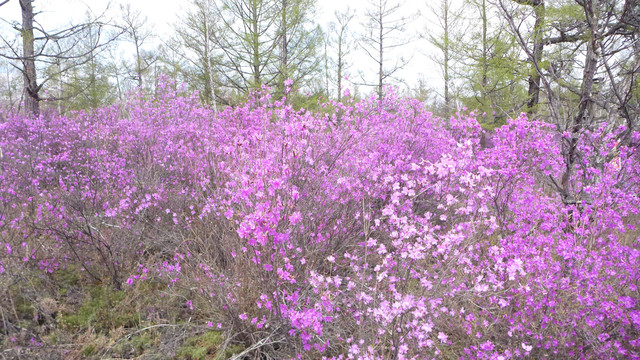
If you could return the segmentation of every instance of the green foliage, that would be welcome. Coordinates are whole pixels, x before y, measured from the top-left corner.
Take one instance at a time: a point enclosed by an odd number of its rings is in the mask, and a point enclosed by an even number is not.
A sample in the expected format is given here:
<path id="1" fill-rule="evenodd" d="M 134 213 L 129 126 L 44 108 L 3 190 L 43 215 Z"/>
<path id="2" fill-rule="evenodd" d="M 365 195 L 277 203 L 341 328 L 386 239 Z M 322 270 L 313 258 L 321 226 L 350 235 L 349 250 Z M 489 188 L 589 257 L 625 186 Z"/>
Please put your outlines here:
<path id="1" fill-rule="evenodd" d="M 120 327 L 133 327 L 140 323 L 140 317 L 129 309 L 124 309 L 117 307 L 125 297 L 124 291 L 115 291 L 109 286 L 99 285 L 90 290 L 90 298 L 84 301 L 82 305 L 75 312 L 63 314 L 60 321 L 63 326 L 75 329 L 85 329 L 91 327 L 101 333 L 107 333 L 112 329 Z"/>
<path id="2" fill-rule="evenodd" d="M 221 356 L 222 354 L 216 354 L 216 351 L 223 341 L 221 333 L 213 331 L 206 331 L 204 334 L 188 338 L 179 350 L 177 354 L 179 359 L 196 360 L 201 360 L 207 358 L 208 355 L 211 355 L 213 359 L 227 358 Z"/>
<path id="3" fill-rule="evenodd" d="M 112 103 L 115 99 L 116 92 L 110 84 L 106 65 L 98 60 L 94 60 L 80 67 L 75 68 L 66 74 L 68 79 L 61 87 L 62 92 L 61 97 L 69 99 L 62 101 L 62 107 L 66 110 L 83 110 L 95 108 Z"/>
<path id="4" fill-rule="evenodd" d="M 22 295 L 18 295 L 14 300 L 15 310 L 18 316 L 22 319 L 28 319 L 33 318 L 35 309 L 31 301 L 26 297 Z"/>
<path id="5" fill-rule="evenodd" d="M 91 343 L 83 347 L 82 351 L 82 355 L 85 357 L 89 357 L 96 354 L 96 348 L 95 344 L 91 344 Z"/>
<path id="6" fill-rule="evenodd" d="M 21 284 L 6 287 L 8 298 L 3 299 L 2 305 L 7 305 L 9 312 L 5 312 L 6 319 L 21 329 L 28 329 L 31 333 L 38 334 L 37 340 L 42 342 L 47 348 L 47 352 L 31 354 L 32 358 L 85 358 L 90 359 L 107 358 L 128 358 L 142 356 L 146 359 L 166 359 L 167 352 L 177 354 L 180 349 L 182 359 L 226 359 L 243 349 L 239 345 L 228 346 L 223 353 L 224 334 L 215 332 L 203 333 L 188 339 L 183 345 L 180 340 L 168 344 L 159 342 L 167 337 L 183 340 L 182 332 L 191 325 L 187 318 L 195 315 L 184 311 L 183 296 L 159 296 L 167 292 L 167 284 L 154 280 L 144 281 L 118 292 L 105 283 L 89 283 L 77 266 L 68 265 L 64 268 L 43 277 L 41 272 L 29 272 Z M 10 348 L 27 345 L 30 338 L 24 338 L 18 333 L 11 333 L 7 336 L 0 335 L 0 348 Z M 184 327 L 167 327 L 153 328 L 142 331 L 135 331 L 148 326 L 167 324 L 184 324 Z M 82 344 L 69 353 L 69 344 Z M 17 342 L 9 341 L 13 336 Z M 4 326 L 0 320 L 0 330 Z"/>
<path id="7" fill-rule="evenodd" d="M 467 49 L 471 62 L 471 66 L 466 66 L 461 75 L 467 79 L 461 99 L 464 106 L 470 110 L 479 112 L 481 125 L 486 129 L 492 129 L 503 125 L 507 118 L 516 116 L 527 97 L 526 86 L 527 69 L 518 58 L 519 55 L 517 45 L 512 37 L 503 35 L 499 32 L 488 38 L 487 54 L 486 58 L 472 49 Z"/>
<path id="8" fill-rule="evenodd" d="M 307 96 L 302 95 L 298 93 L 292 93 L 287 96 L 291 99 L 291 103 L 296 110 L 300 109 L 304 109 L 312 111 L 319 111 L 320 109 L 319 102 L 324 98 L 326 98 L 326 94 L 321 91 L 316 91 L 316 92 Z"/>
<path id="9" fill-rule="evenodd" d="M 54 283 L 59 287 L 59 292 L 66 292 L 69 288 L 79 286 L 81 279 L 79 272 L 74 265 L 69 265 L 65 268 L 57 271 L 52 275 Z"/>
<path id="10" fill-rule="evenodd" d="M 546 13 L 547 23 L 571 23 L 585 20 L 584 10 L 581 6 L 573 1 L 561 0 L 557 0 L 551 2 L 546 8 Z"/>
<path id="11" fill-rule="evenodd" d="M 136 354 L 142 354 L 144 351 L 152 346 L 154 342 L 154 338 L 149 333 L 145 333 L 143 334 L 138 336 L 134 336 L 131 340 Z"/>
<path id="12" fill-rule="evenodd" d="M 139 356 L 143 354 L 152 347 L 155 343 L 155 336 L 148 332 L 147 332 L 133 336 L 126 341 L 121 341 L 115 345 L 112 351 L 114 354 L 118 354 L 123 357 L 132 354 L 136 356 Z"/>

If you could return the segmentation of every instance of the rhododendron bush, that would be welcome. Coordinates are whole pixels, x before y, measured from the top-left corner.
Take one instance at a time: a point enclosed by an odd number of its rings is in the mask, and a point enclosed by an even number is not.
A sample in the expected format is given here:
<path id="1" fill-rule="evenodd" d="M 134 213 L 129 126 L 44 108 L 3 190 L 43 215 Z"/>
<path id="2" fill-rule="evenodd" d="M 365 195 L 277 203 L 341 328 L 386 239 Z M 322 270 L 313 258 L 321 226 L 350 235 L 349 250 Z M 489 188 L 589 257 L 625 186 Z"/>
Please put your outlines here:
<path id="1" fill-rule="evenodd" d="M 285 99 L 273 100 L 267 91 L 256 93 L 243 105 L 216 113 L 199 105 L 196 97 L 179 97 L 167 85 L 152 99 L 133 95 L 127 104 L 72 115 L 32 118 L 9 113 L 0 125 L 0 245 L 0 277 L 12 277 L 28 268 L 48 275 L 73 264 L 94 280 L 108 279 L 116 288 L 128 289 L 148 280 L 164 283 L 163 297 L 178 289 L 187 290 L 185 304 L 201 324 L 225 330 L 228 336 L 245 343 L 248 352 L 269 354 L 275 358 L 389 359 L 434 358 L 496 359 L 530 358 L 638 358 L 640 354 L 640 240 L 637 229 L 640 204 L 640 158 L 637 147 L 617 145 L 617 133 L 603 126 L 582 133 L 578 143 L 578 160 L 568 179 L 562 144 L 566 136 L 547 123 L 519 117 L 491 134 L 488 146 L 474 114 L 441 119 L 433 116 L 419 102 L 390 95 L 383 99 L 321 104 L 322 111 L 295 110 Z M 560 194 L 558 183 L 569 183 L 569 193 Z M 640 133 L 634 132 L 632 144 L 640 144 Z"/>

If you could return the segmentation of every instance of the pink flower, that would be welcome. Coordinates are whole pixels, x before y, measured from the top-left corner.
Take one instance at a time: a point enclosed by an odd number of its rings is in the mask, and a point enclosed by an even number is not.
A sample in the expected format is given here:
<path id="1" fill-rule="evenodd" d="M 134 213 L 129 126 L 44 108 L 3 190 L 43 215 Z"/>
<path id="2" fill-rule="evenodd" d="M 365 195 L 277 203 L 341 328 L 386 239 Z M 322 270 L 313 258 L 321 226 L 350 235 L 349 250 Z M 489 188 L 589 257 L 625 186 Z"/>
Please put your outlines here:
<path id="1" fill-rule="evenodd" d="M 480 349 L 483 351 L 488 352 L 492 351 L 494 348 L 494 344 L 490 341 L 488 341 L 480 345 Z"/>
<path id="2" fill-rule="evenodd" d="M 439 332 L 437 336 L 441 343 L 446 343 L 448 338 L 448 337 L 445 333 L 441 332 Z"/>
<path id="3" fill-rule="evenodd" d="M 295 225 L 301 221 L 302 217 L 300 213 L 301 212 L 294 212 L 290 217 L 290 221 L 292 225 Z"/>

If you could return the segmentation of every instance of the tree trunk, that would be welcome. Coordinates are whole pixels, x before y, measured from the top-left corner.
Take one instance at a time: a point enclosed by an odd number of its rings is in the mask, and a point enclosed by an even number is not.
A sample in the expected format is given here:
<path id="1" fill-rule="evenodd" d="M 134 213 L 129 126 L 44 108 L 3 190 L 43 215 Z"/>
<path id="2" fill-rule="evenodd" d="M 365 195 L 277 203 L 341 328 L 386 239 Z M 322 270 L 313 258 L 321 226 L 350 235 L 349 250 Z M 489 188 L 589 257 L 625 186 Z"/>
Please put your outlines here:
<path id="1" fill-rule="evenodd" d="M 337 101 L 340 102 L 342 97 L 342 82 L 343 62 L 342 43 L 343 39 L 342 37 L 342 33 L 341 33 L 339 38 L 338 47 L 338 59 L 337 78 L 338 76 L 337 82 L 338 92 L 337 97 Z"/>
<path id="2" fill-rule="evenodd" d="M 587 44 L 586 54 L 578 108 L 570 128 L 571 137 L 568 142 L 568 148 L 565 154 L 566 171 L 562 182 L 562 186 L 565 197 L 564 202 L 568 203 L 576 200 L 569 197 L 569 184 L 576 159 L 576 153 L 578 140 L 583 127 L 589 123 L 593 117 L 593 107 L 594 103 L 593 94 L 593 90 L 594 80 L 599 61 L 599 57 L 598 50 L 600 41 L 597 26 L 597 20 L 593 5 L 593 1 L 589 0 L 585 0 L 583 6 L 586 18 L 586 22 L 589 26 L 587 33 L 589 37 Z"/>
<path id="3" fill-rule="evenodd" d="M 481 79 L 482 95 L 482 105 L 485 106 L 488 95 L 487 91 L 488 83 L 488 72 L 489 68 L 488 57 L 488 39 L 487 35 L 488 29 L 488 21 L 486 9 L 486 0 L 483 0 L 482 3 L 481 18 L 482 16 L 482 75 Z"/>
<path id="4" fill-rule="evenodd" d="M 280 85 L 283 96 L 285 92 L 285 87 L 284 83 L 288 78 L 289 75 L 288 70 L 288 43 L 287 32 L 289 31 L 288 26 L 287 11 L 290 11 L 287 0 L 282 0 L 281 5 L 281 37 L 281 54 L 280 77 Z"/>
<path id="5" fill-rule="evenodd" d="M 34 52 L 34 42 L 33 21 L 34 17 L 32 0 L 20 0 L 20 4 L 22 12 L 22 28 L 23 50 L 23 58 L 24 98 L 25 110 L 34 115 L 39 115 L 39 101 L 37 79 Z"/>
<path id="6" fill-rule="evenodd" d="M 325 87 L 326 93 L 328 98 L 330 98 L 330 89 L 329 85 L 330 81 L 329 69 L 328 46 L 328 38 L 325 38 L 324 45 L 324 54 L 323 58 L 324 62 L 324 68 L 325 74 L 324 72 Z"/>
<path id="7" fill-rule="evenodd" d="M 208 23 L 209 19 L 208 15 L 205 15 L 204 27 L 205 33 L 205 60 L 206 62 L 205 69 L 209 91 L 207 95 L 210 99 L 210 104 L 212 105 L 214 112 L 217 112 L 216 97 L 215 90 L 215 86 L 213 76 L 213 68 L 211 60 L 211 46 L 209 33 L 210 29 Z"/>
<path id="8" fill-rule="evenodd" d="M 450 58 L 449 43 L 449 4 L 449 0 L 445 0 L 443 6 L 444 4 L 443 19 L 444 30 L 443 53 L 443 61 L 444 83 L 444 94 L 445 106 L 448 112 L 452 110 L 451 105 L 450 86 L 449 63 Z"/>
<path id="9" fill-rule="evenodd" d="M 537 64 L 537 66 L 532 66 L 532 72 L 528 80 L 529 85 L 528 92 L 527 112 L 531 113 L 535 113 L 535 109 L 539 101 L 541 76 L 538 72 L 537 68 L 542 70 L 541 65 L 544 47 L 543 36 L 543 30 L 545 19 L 545 7 L 544 0 L 539 1 L 534 3 L 534 10 L 535 18 L 533 38 L 534 42 L 533 49 L 533 59 Z"/>
<path id="10" fill-rule="evenodd" d="M 252 7 L 251 9 L 251 13 L 252 41 L 252 69 L 253 75 L 252 73 L 254 84 L 252 85 L 259 89 L 262 84 L 260 65 L 261 63 L 260 59 L 259 26 L 259 21 L 258 6 L 256 2 L 251 2 Z"/>
<path id="11" fill-rule="evenodd" d="M 142 89 L 143 85 L 143 81 L 142 74 L 143 71 L 142 66 L 142 61 L 140 49 L 141 45 L 139 42 L 137 35 L 136 36 L 134 32 L 134 42 L 136 49 L 136 68 L 138 87 L 140 89 Z"/>
<path id="12" fill-rule="evenodd" d="M 384 48 L 383 45 L 384 35 L 383 28 L 382 9 L 380 9 L 379 18 L 379 74 L 378 95 L 378 99 L 381 100 L 383 96 L 383 52 Z"/>

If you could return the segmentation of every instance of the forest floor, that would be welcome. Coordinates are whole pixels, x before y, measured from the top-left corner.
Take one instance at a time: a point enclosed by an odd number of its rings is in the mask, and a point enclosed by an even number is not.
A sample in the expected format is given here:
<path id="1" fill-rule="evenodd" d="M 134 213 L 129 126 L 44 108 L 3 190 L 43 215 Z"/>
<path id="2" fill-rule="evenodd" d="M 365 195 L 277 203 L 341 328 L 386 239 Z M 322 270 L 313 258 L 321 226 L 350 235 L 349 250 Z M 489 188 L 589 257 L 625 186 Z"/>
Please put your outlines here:
<path id="1" fill-rule="evenodd" d="M 195 315 L 178 295 L 165 296 L 166 285 L 146 282 L 138 286 L 125 286 L 121 291 L 108 284 L 86 282 L 80 271 L 72 268 L 51 275 L 35 277 L 25 275 L 21 280 L 9 286 L 9 293 L 1 296 L 3 304 L 0 322 L 0 359 L 65 359 L 226 359 L 243 350 L 238 346 L 229 344 L 223 332 L 213 330 L 196 322 Z"/>

